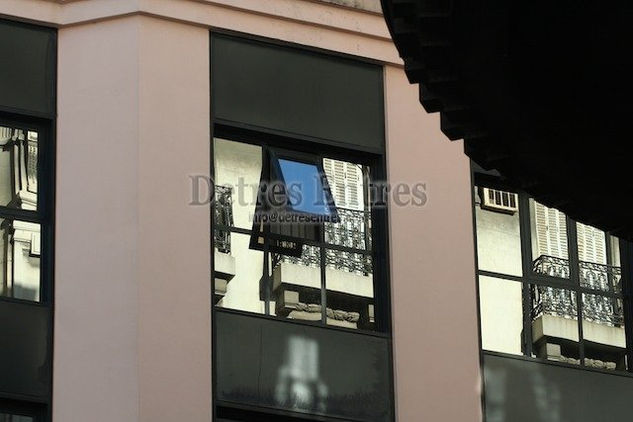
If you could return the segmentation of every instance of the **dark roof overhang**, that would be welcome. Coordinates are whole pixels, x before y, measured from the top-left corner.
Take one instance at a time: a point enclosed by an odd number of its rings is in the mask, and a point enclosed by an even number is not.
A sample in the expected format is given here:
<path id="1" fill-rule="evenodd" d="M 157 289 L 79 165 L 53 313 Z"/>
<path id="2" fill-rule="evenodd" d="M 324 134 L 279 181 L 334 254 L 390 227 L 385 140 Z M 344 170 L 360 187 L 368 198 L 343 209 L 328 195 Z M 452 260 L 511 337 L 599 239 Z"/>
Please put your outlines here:
<path id="1" fill-rule="evenodd" d="M 464 139 L 465 153 L 485 169 L 497 169 L 512 185 L 524 190 L 546 205 L 558 208 L 576 220 L 633 240 L 633 182 L 627 137 L 632 116 L 633 67 L 629 63 L 632 34 L 633 3 L 593 0 L 583 1 L 571 0 L 554 2 L 539 0 L 476 1 L 470 0 L 382 0 L 384 15 L 396 46 L 405 64 L 405 70 L 410 82 L 419 84 L 420 102 L 428 112 L 440 112 L 442 132 L 451 140 Z"/>

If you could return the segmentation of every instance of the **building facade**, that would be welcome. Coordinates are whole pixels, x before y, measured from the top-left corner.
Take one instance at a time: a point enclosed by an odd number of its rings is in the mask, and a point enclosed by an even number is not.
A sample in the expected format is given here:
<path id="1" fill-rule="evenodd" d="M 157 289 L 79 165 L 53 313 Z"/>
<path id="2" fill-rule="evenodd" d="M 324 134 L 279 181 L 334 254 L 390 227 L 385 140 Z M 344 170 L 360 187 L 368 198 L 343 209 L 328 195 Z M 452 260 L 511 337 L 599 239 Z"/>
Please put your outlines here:
<path id="1" fill-rule="evenodd" d="M 446 142 L 438 119 L 419 108 L 419 92 L 408 81 L 376 0 L 7 0 L 0 3 L 0 52 L 5 59 L 0 74 L 0 284 L 0 421 L 342 421 L 580 421 L 606 411 L 620 417 L 630 390 L 631 337 L 627 327 L 628 245 L 539 204 L 471 164 L 460 141 Z M 285 224 L 269 219 L 275 214 L 261 189 L 281 181 L 285 188 L 297 183 L 320 200 L 306 205 L 284 189 L 285 209 L 294 220 Z M 566 391 L 589 383 L 581 395 Z M 308 223 L 298 217 L 323 217 Z"/>

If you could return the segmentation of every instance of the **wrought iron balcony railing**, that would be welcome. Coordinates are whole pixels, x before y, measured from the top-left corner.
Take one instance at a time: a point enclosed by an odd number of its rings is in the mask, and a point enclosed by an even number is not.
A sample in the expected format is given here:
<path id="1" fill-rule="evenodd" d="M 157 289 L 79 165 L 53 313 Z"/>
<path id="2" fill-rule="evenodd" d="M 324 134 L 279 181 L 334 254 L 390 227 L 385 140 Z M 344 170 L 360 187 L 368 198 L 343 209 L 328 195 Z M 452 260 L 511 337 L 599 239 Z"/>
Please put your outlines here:
<path id="1" fill-rule="evenodd" d="M 575 291 L 545 286 L 532 286 L 532 319 L 544 314 L 566 318 L 577 319 L 578 311 L 577 297 Z M 596 294 L 582 294 L 583 305 L 582 310 L 583 320 L 614 326 L 621 326 L 623 322 L 623 308 L 621 300 L 611 297 L 601 296 L 598 291 Z M 588 262 L 580 261 L 579 266 L 580 283 L 584 287 L 612 293 L 621 293 L 621 269 L 618 267 Z M 569 260 L 550 256 L 542 255 L 534 261 L 533 266 L 534 272 L 560 278 L 570 278 Z"/>
<path id="2" fill-rule="evenodd" d="M 324 226 L 326 243 L 369 252 L 372 245 L 370 216 L 369 212 L 342 208 L 337 208 L 340 219 L 339 223 L 325 223 Z M 325 261 L 327 266 L 340 270 L 356 273 L 360 275 L 367 275 L 372 273 L 372 261 L 371 254 L 356 253 L 331 249 L 326 249 Z M 304 245 L 301 257 L 281 256 L 276 262 L 288 262 L 302 265 L 320 267 L 319 247 Z"/>
<path id="3" fill-rule="evenodd" d="M 215 185 L 214 211 L 215 223 L 220 225 L 229 226 L 233 226 L 232 193 L 232 188 L 230 187 L 219 185 Z M 214 236 L 215 248 L 222 253 L 231 253 L 231 235 L 229 231 L 215 229 Z"/>
<path id="4" fill-rule="evenodd" d="M 613 266 L 590 262 L 579 261 L 579 273 L 581 286 L 602 291 L 620 293 L 621 289 L 621 271 L 620 267 Z M 557 257 L 546 255 L 541 255 L 533 262 L 533 272 L 554 277 L 569 279 L 570 275 L 569 260 Z"/>

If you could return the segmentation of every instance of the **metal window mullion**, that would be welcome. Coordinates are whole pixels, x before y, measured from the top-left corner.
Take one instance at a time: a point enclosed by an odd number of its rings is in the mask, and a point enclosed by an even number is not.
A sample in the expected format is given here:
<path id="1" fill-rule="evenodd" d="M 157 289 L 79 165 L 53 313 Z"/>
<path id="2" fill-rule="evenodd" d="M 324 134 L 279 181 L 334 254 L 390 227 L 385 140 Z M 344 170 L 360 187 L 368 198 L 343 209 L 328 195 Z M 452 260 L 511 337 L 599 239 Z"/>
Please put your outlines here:
<path id="1" fill-rule="evenodd" d="M 633 243 L 624 240 L 620 240 L 620 255 L 622 276 L 622 292 L 624 297 L 623 302 L 624 322 L 626 345 L 627 366 L 626 370 L 633 373 Z"/>
<path id="2" fill-rule="evenodd" d="M 524 192 L 519 192 L 519 199 L 520 238 L 521 246 L 522 268 L 523 275 L 522 280 L 522 297 L 523 319 L 523 329 L 524 355 L 531 357 L 533 353 L 532 320 L 532 300 L 529 281 L 529 276 L 532 272 L 532 253 L 529 196 Z"/>
<path id="3" fill-rule="evenodd" d="M 570 279 L 572 287 L 572 291 L 576 296 L 578 335 L 578 346 L 580 365 L 585 366 L 585 349 L 583 333 L 583 294 L 581 293 L 580 272 L 578 250 L 577 227 L 575 221 L 568 217 L 566 217 L 567 232 L 568 252 Z"/>

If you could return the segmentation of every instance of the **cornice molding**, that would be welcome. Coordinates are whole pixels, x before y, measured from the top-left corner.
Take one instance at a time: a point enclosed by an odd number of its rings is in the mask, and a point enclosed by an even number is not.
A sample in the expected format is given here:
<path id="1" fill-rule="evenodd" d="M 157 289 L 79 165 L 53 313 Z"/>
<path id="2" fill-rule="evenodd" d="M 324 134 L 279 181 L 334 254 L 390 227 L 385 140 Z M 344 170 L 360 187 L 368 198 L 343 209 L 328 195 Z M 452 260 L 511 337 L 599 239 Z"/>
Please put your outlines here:
<path id="1" fill-rule="evenodd" d="M 327 49 L 342 50 L 332 46 L 341 44 L 343 52 L 397 65 L 402 63 L 393 44 L 388 30 L 381 14 L 366 10 L 373 1 L 349 0 L 189 0 L 4 0 L 0 8 L 0 16 L 61 28 L 87 24 L 137 15 L 170 20 L 187 24 L 231 31 L 251 33 L 261 36 L 281 39 Z M 280 31 L 274 27 L 280 23 L 296 26 L 296 31 L 287 31 L 282 38 L 275 33 Z M 365 4 L 365 9 L 350 7 L 354 4 Z M 266 19 L 270 21 L 264 25 Z"/>

